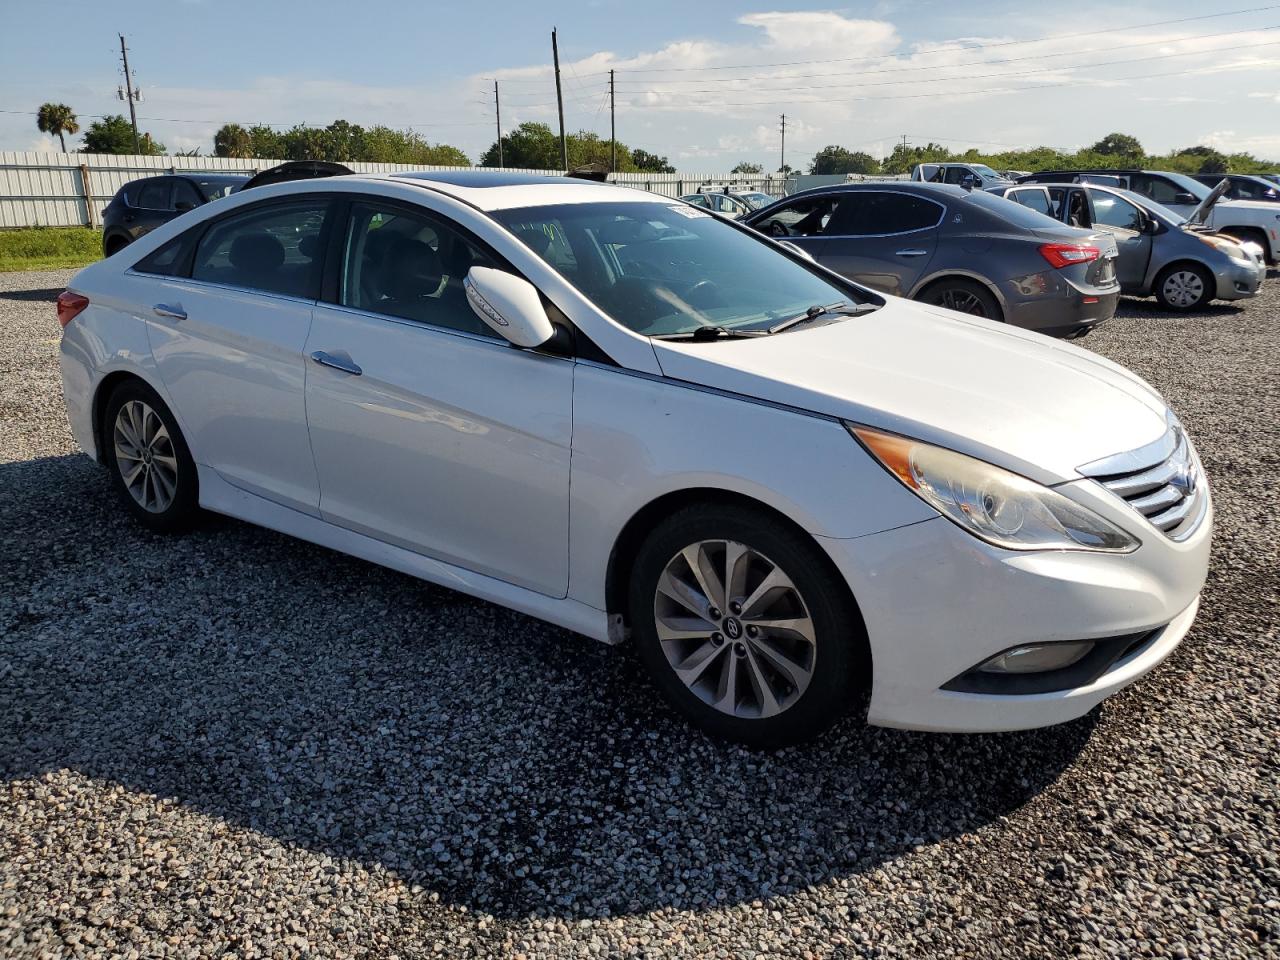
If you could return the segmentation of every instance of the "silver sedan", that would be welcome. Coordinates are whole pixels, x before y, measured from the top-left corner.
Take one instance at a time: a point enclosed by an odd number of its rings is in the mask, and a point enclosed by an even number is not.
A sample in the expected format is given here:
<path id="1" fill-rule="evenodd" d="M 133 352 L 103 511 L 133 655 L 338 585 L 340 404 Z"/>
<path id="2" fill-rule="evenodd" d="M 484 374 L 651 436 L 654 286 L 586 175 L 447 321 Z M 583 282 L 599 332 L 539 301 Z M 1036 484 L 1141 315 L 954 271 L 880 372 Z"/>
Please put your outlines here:
<path id="1" fill-rule="evenodd" d="M 1266 274 L 1264 253 L 1257 244 L 1189 224 L 1188 219 L 1137 193 L 1120 188 L 1088 183 L 1050 183 L 1019 185 L 991 191 L 1071 225 L 1111 233 L 1118 246 L 1117 274 L 1123 294 L 1142 297 L 1154 296 L 1164 308 L 1179 311 L 1195 310 L 1212 300 L 1238 300 L 1256 295 Z"/>

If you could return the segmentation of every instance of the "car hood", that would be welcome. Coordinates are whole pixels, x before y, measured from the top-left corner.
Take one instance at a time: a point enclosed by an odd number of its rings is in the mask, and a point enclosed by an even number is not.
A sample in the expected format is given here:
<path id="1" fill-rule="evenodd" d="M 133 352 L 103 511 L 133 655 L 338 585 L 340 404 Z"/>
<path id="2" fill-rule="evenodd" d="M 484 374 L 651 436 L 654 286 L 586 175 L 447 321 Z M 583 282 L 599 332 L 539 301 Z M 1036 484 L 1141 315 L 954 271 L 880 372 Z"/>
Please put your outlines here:
<path id="1" fill-rule="evenodd" d="M 888 296 L 878 312 L 758 338 L 695 342 L 654 340 L 653 345 L 664 374 L 678 380 L 888 430 L 963 452 L 1050 485 L 1079 478 L 1078 466 L 1151 443 L 1167 430 L 1167 406 L 1151 387 L 1123 367 L 1067 343 L 989 321 Z"/>
<path id="2" fill-rule="evenodd" d="M 1230 183 L 1225 177 L 1196 207 L 1189 215 L 1188 220 L 1190 224 L 1204 223 L 1208 216 L 1209 212 L 1221 199 L 1230 188 Z"/>

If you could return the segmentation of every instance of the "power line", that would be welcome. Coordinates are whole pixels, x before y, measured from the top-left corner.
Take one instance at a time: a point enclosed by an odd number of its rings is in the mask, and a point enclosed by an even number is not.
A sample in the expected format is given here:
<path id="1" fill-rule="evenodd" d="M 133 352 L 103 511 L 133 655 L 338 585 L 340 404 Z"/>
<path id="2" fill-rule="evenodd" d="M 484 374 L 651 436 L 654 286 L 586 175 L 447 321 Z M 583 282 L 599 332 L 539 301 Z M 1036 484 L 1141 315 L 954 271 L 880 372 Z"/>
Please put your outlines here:
<path id="1" fill-rule="evenodd" d="M 774 67 L 846 62 L 864 62 L 869 63 L 897 60 L 913 56 L 921 56 L 965 50 L 989 49 L 1117 33 L 1146 28 L 1263 12 L 1280 8 L 1280 3 L 1261 7 L 1137 24 L 1121 27 L 1026 39 L 980 44 L 961 44 L 908 54 L 896 54 L 867 58 L 828 58 L 763 64 L 759 63 L 677 68 L 631 68 L 630 73 L 694 72 L 734 69 L 756 69 Z"/>
<path id="2" fill-rule="evenodd" d="M 1279 29 L 1279 25 L 1201 35 L 1190 35 L 1174 39 L 1166 39 L 1056 53 L 1047 53 L 995 60 L 980 60 L 961 63 L 926 65 L 900 68 L 801 74 L 757 74 L 743 77 L 721 78 L 698 78 L 686 80 L 621 80 L 627 84 L 662 85 L 709 83 L 736 83 L 753 80 L 790 80 L 852 77 L 884 74 L 897 75 L 945 69 L 956 69 L 974 66 L 985 66 L 1099 53 L 1110 53 L 1120 50 L 1164 45 L 1256 33 Z"/>

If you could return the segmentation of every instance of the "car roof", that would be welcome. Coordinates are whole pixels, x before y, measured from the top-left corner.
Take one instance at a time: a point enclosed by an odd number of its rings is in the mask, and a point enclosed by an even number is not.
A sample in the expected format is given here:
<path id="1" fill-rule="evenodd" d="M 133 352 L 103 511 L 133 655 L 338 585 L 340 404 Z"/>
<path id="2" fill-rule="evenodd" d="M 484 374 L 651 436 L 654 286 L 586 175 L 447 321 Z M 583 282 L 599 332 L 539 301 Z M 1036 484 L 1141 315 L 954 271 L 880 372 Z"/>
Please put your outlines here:
<path id="1" fill-rule="evenodd" d="M 240 182 L 250 180 L 250 173 L 209 173 L 197 171 L 184 171 L 172 175 L 208 182 Z"/>
<path id="2" fill-rule="evenodd" d="M 629 187 L 562 176 L 475 170 L 455 170 L 451 171 L 422 171 L 366 176 L 370 180 L 410 184 L 434 190 L 453 197 L 484 211 L 565 204 L 614 202 L 649 202 L 671 204 L 677 202 L 671 198 Z"/>
<path id="3" fill-rule="evenodd" d="M 840 183 L 823 186 L 814 187 L 788 195 L 782 200 L 789 200 L 810 195 L 877 190 L 891 190 L 922 195 L 939 194 L 955 198 L 967 196 L 972 192 L 958 185 L 904 180 L 887 180 L 885 181 L 869 181 L 854 183 Z"/>

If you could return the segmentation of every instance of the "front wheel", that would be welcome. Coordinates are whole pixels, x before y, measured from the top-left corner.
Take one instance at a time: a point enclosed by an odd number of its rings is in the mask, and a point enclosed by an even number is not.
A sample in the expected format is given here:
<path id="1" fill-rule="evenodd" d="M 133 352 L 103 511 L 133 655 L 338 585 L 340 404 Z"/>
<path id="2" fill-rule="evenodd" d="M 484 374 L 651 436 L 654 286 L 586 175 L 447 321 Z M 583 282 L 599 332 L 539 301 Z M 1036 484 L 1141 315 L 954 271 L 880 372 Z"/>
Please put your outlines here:
<path id="1" fill-rule="evenodd" d="M 1164 269 L 1157 277 L 1154 284 L 1154 293 L 1160 305 L 1166 309 L 1182 312 L 1195 310 L 1207 304 L 1213 297 L 1212 276 L 1203 267 L 1193 264 L 1175 264 Z"/>
<path id="2" fill-rule="evenodd" d="M 638 654 L 665 699 L 698 727 L 712 734 L 758 747 L 776 747 L 809 739 L 828 727 L 848 710 L 860 685 L 868 684 L 862 625 L 842 580 L 812 542 L 774 518 L 735 506 L 695 505 L 673 515 L 655 529 L 638 553 L 631 584 L 629 609 Z"/>

